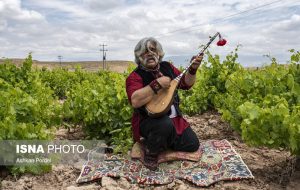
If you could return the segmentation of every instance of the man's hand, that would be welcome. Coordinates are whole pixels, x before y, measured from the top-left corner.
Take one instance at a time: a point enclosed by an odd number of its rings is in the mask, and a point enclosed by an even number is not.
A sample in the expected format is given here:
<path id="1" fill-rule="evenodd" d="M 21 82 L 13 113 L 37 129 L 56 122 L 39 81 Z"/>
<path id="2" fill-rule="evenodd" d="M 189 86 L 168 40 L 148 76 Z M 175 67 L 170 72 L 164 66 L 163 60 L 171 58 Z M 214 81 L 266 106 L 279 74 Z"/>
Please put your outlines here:
<path id="1" fill-rule="evenodd" d="M 200 65 L 203 58 L 203 53 L 198 56 L 196 56 L 192 57 L 191 61 L 192 65 L 191 66 L 188 70 L 188 72 L 185 78 L 185 82 L 188 86 L 192 86 L 195 82 L 196 78 L 196 74 L 197 70 Z"/>
<path id="2" fill-rule="evenodd" d="M 169 88 L 170 86 L 171 79 L 169 77 L 163 76 L 158 78 L 157 77 L 157 81 L 161 86 L 163 88 Z"/>
<path id="3" fill-rule="evenodd" d="M 192 62 L 192 66 L 190 66 L 194 69 L 198 69 L 198 68 L 200 65 L 203 58 L 203 54 L 200 54 L 202 55 L 192 57 L 191 62 Z"/>

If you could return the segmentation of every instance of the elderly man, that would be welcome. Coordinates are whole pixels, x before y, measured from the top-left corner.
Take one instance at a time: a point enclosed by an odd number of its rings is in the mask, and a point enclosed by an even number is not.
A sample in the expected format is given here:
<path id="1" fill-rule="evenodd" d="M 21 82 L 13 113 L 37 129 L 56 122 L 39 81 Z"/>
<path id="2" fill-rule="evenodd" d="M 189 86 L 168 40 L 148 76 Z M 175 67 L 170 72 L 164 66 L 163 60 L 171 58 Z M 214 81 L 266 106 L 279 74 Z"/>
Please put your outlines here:
<path id="1" fill-rule="evenodd" d="M 134 50 L 135 56 L 135 61 L 138 66 L 128 77 L 126 81 L 126 90 L 129 101 L 135 110 L 132 119 L 132 123 L 134 140 L 142 143 L 144 148 L 144 162 L 145 166 L 152 170 L 156 170 L 157 166 L 157 157 L 160 152 L 169 149 L 180 151 L 192 152 L 198 150 L 199 146 L 199 141 L 196 135 L 187 122 L 182 116 L 179 107 L 179 97 L 176 91 L 173 103 L 170 110 L 167 114 L 157 118 L 152 118 L 148 116 L 145 106 L 159 90 L 170 87 L 170 81 L 181 73 L 178 69 L 168 62 L 162 60 L 164 52 L 160 43 L 155 39 L 151 37 L 149 38 L 144 38 L 138 42 Z M 196 72 L 202 60 L 203 56 L 201 55 L 192 59 L 193 64 L 187 73 L 182 78 L 178 87 L 181 89 L 187 90 L 191 88 L 195 81 L 196 77 Z"/>

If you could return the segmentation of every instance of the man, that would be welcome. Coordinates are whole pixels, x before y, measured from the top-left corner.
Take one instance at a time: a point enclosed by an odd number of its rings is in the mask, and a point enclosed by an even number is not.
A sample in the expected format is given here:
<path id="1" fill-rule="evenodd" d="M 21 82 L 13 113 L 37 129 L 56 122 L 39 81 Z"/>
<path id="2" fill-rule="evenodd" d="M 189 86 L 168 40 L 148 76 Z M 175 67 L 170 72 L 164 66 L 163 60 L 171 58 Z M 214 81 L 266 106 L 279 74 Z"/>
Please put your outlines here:
<path id="1" fill-rule="evenodd" d="M 134 140 L 142 143 L 144 148 L 144 162 L 145 166 L 152 170 L 156 170 L 157 166 L 157 157 L 160 152 L 169 149 L 180 151 L 192 152 L 198 150 L 199 146 L 199 141 L 196 135 L 187 122 L 182 116 L 179 107 L 179 97 L 176 91 L 173 103 L 170 110 L 167 114 L 157 118 L 152 118 L 148 116 L 145 106 L 159 90 L 170 87 L 170 81 L 181 73 L 178 69 L 168 62 L 162 60 L 164 52 L 160 43 L 155 39 L 151 37 L 149 38 L 144 38 L 138 42 L 134 50 L 135 56 L 135 61 L 138 65 L 136 69 L 130 74 L 126 80 L 126 90 L 129 101 L 135 110 L 132 119 L 132 123 Z M 178 88 L 186 90 L 190 89 L 194 83 L 196 78 L 196 72 L 202 60 L 203 56 L 201 55 L 192 59 L 193 64 L 187 73 L 182 78 L 178 86 Z"/>

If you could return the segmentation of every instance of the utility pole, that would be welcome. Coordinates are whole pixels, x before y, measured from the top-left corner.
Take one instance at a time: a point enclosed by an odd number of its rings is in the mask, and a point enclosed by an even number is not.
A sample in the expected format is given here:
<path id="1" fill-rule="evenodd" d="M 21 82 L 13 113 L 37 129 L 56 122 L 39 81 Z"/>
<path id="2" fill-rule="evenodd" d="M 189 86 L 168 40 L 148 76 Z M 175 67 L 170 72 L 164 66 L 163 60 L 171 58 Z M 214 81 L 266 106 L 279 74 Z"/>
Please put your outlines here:
<path id="1" fill-rule="evenodd" d="M 60 67 L 62 62 L 61 61 L 63 57 L 64 56 L 58 55 L 58 57 L 60 65 Z"/>
<path id="2" fill-rule="evenodd" d="M 109 50 L 105 49 L 105 46 L 108 46 L 104 44 L 100 45 L 102 44 L 98 45 L 102 48 L 100 48 L 100 53 L 102 50 L 102 56 L 103 66 L 103 70 L 105 70 L 107 66 L 106 65 L 106 51 L 107 51 Z"/>

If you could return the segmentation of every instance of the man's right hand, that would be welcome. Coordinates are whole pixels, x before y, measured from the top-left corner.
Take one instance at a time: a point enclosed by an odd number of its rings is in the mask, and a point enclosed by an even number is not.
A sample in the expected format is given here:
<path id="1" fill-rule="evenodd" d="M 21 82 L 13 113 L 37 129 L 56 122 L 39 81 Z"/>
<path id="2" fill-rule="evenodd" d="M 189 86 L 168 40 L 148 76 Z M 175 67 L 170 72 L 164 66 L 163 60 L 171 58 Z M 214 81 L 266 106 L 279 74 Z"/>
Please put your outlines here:
<path id="1" fill-rule="evenodd" d="M 162 76 L 162 77 L 157 78 L 157 82 L 161 85 L 162 88 L 169 88 L 170 87 L 171 79 L 170 78 L 166 76 Z"/>

